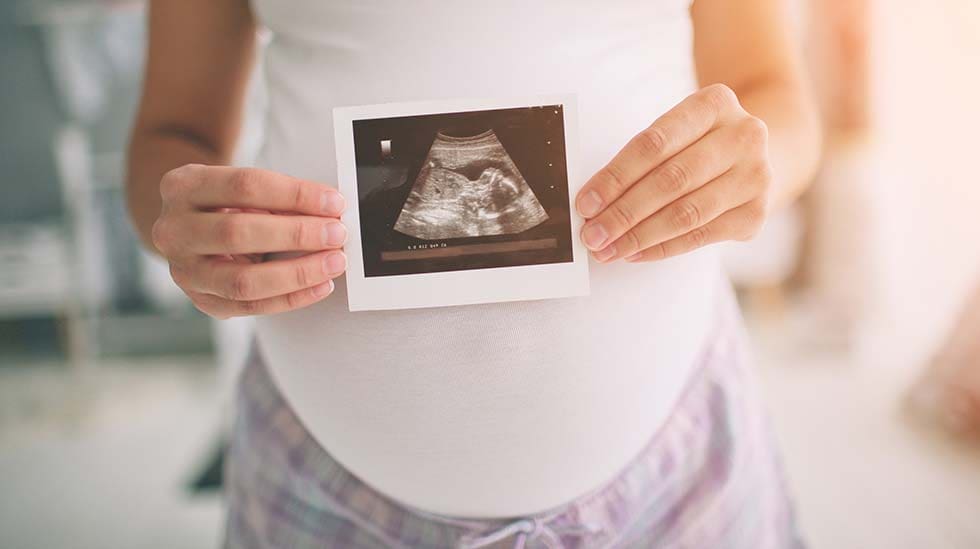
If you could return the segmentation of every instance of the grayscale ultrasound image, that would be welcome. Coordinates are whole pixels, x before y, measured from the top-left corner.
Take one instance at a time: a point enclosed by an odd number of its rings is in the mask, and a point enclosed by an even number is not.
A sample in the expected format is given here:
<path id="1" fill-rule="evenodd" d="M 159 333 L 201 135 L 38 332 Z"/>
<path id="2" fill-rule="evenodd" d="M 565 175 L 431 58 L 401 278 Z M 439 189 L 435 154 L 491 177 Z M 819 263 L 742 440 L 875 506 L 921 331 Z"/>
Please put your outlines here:
<path id="1" fill-rule="evenodd" d="M 560 105 L 363 120 L 356 120 L 353 124 L 362 251 L 366 277 L 398 275 L 567 262 L 572 262 L 570 218 L 563 111 Z"/>
<path id="2" fill-rule="evenodd" d="M 427 240 L 472 237 L 517 233 L 531 228 L 545 221 L 548 215 L 492 130 L 469 137 L 454 137 L 437 134 L 405 204 L 393 228 L 404 234 Z"/>

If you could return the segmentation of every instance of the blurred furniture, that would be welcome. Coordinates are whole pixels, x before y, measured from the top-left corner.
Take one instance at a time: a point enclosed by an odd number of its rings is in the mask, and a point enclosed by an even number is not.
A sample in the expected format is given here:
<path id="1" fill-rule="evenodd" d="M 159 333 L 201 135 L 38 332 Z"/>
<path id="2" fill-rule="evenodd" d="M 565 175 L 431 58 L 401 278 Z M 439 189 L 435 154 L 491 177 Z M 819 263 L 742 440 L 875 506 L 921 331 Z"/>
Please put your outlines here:
<path id="1" fill-rule="evenodd" d="M 7 3 L 3 9 L 4 30 L 0 35 L 4 54 L 0 59 L 0 72 L 15 76 L 0 88 L 0 105 L 5 123 L 0 139 L 4 151 L 3 168 L 6 180 L 0 210 L 0 254 L 4 266 L 0 280 L 0 316 L 7 319 L 56 315 L 65 320 L 68 354 L 76 365 L 88 354 L 89 335 L 81 301 L 84 295 L 97 300 L 99 292 L 88 284 L 90 271 L 81 267 L 79 257 L 85 254 L 92 242 L 79 227 L 91 221 L 75 189 L 80 182 L 72 172 L 80 173 L 79 167 L 66 165 L 78 160 L 79 133 L 72 130 L 69 114 L 59 107 L 60 100 L 50 74 L 44 48 L 44 36 L 23 3 Z"/>
<path id="2" fill-rule="evenodd" d="M 122 187 L 125 143 L 139 92 L 145 33 L 142 1 L 5 1 L 0 10 L 0 72 L 11 76 L 0 89 L 2 164 L 4 175 L 0 212 L 0 321 L 57 318 L 63 327 L 63 348 L 70 364 L 81 367 L 100 355 L 136 352 L 207 351 L 211 343 L 206 319 L 194 311 L 166 278 L 147 276 L 145 271 L 160 267 L 145 262 L 125 211 Z M 48 346 L 51 342 L 39 341 L 31 344 Z"/>

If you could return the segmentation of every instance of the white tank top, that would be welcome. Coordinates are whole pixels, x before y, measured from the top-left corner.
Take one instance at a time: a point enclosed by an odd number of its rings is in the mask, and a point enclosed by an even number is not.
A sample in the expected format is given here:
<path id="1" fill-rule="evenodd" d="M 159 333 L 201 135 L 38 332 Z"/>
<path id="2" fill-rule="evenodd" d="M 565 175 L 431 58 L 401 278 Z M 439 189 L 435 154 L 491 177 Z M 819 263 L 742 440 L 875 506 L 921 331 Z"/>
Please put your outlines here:
<path id="1" fill-rule="evenodd" d="M 651 439 L 678 399 L 711 323 L 719 269 L 715 253 L 708 249 L 659 263 L 592 265 L 590 297 L 388 312 L 348 312 L 344 280 L 339 280 L 335 294 L 308 309 L 257 319 L 260 346 L 275 382 L 313 437 L 337 460 L 366 483 L 394 500 L 431 512 L 474 517 L 506 517 L 542 511 L 574 499 L 613 478 Z M 265 57 L 269 107 L 259 166 L 334 185 L 336 180 L 332 111 L 334 106 L 456 98 L 488 98 L 571 92 L 578 96 L 582 169 L 591 175 L 631 137 L 695 89 L 689 0 L 534 1 L 252 0 L 259 20 L 273 32 Z"/>

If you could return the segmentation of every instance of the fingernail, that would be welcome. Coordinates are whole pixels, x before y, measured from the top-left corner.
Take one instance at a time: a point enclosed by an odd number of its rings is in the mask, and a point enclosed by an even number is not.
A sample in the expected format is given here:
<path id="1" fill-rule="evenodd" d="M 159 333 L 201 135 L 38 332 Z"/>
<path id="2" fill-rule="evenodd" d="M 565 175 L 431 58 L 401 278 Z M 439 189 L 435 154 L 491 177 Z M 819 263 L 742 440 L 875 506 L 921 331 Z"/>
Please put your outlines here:
<path id="1" fill-rule="evenodd" d="M 323 228 L 323 241 L 325 246 L 338 247 L 343 245 L 347 238 L 347 232 L 346 227 L 341 223 L 334 222 L 326 224 Z"/>
<path id="2" fill-rule="evenodd" d="M 591 250 L 598 250 L 605 243 L 608 238 L 608 233 L 602 225 L 598 223 L 593 223 L 586 226 L 582 233 L 582 239 L 586 246 Z"/>
<path id="3" fill-rule="evenodd" d="M 346 204 L 344 199 L 339 192 L 332 190 L 328 190 L 323 193 L 321 199 L 321 210 L 324 214 L 333 215 L 338 215 L 344 211 Z"/>
<path id="4" fill-rule="evenodd" d="M 624 258 L 624 261 L 631 262 L 638 260 L 641 256 L 643 252 L 639 252 L 632 254 Z"/>
<path id="5" fill-rule="evenodd" d="M 609 259 L 615 255 L 616 251 L 615 246 L 610 246 L 602 250 L 592 253 L 597 261 L 603 262 Z"/>
<path id="6" fill-rule="evenodd" d="M 323 284 L 316 286 L 312 289 L 314 296 L 318 297 L 322 297 L 328 295 L 333 291 L 334 287 L 334 282 L 331 280 Z"/>
<path id="7" fill-rule="evenodd" d="M 328 254 L 325 260 L 325 267 L 328 274 L 338 274 L 346 270 L 347 262 L 344 254 L 339 252 Z"/>
<path id="8" fill-rule="evenodd" d="M 592 217 L 598 214 L 602 207 L 602 203 L 601 198 L 596 191 L 592 190 L 580 197 L 578 201 L 578 209 L 580 214 L 585 217 Z"/>

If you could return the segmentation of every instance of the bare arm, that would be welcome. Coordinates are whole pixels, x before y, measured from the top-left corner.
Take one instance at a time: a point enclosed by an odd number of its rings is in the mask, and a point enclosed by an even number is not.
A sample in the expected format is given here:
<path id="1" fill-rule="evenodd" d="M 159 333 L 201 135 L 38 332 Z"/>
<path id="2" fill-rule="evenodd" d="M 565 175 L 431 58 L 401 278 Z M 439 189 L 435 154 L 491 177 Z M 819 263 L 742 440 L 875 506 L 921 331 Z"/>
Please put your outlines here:
<path id="1" fill-rule="evenodd" d="M 220 165 L 229 163 L 239 133 L 246 88 L 254 57 L 256 27 L 247 0 L 155 0 L 149 4 L 149 44 L 142 99 L 133 130 L 128 155 L 127 198 L 131 216 L 143 241 L 155 251 L 150 231 L 161 210 L 160 180 L 170 170 L 189 163 Z"/>
<path id="2" fill-rule="evenodd" d="M 201 311 L 218 318 L 289 311 L 318 302 L 334 291 L 333 279 L 346 270 L 346 257 L 341 250 L 348 234 L 339 219 L 345 204 L 338 192 L 325 185 L 259 169 L 228 167 L 240 128 L 248 78 L 253 65 L 256 27 L 247 0 L 155 0 L 149 5 L 150 43 L 142 100 L 131 140 L 128 158 L 127 196 L 130 213 L 143 241 L 168 261 L 172 278 Z M 299 257 L 262 261 L 263 256 L 281 252 L 304 252 Z"/>
<path id="3" fill-rule="evenodd" d="M 699 81 L 702 86 L 718 83 L 726 84 L 735 92 L 745 110 L 763 120 L 769 128 L 769 154 L 774 176 L 772 194 L 773 206 L 780 207 L 792 202 L 808 185 L 816 167 L 820 145 L 819 117 L 805 77 L 798 51 L 790 36 L 790 27 L 783 0 L 695 0 L 692 9 L 695 33 L 694 49 Z"/>
<path id="4" fill-rule="evenodd" d="M 597 261 L 654 261 L 686 253 L 716 242 L 752 239 L 764 224 L 772 207 L 790 203 L 809 182 L 818 157 L 819 135 L 816 110 L 807 91 L 797 53 L 788 36 L 789 23 L 780 8 L 780 0 L 696 0 L 691 10 L 695 31 L 694 52 L 699 80 L 703 88 L 679 103 L 628 142 L 618 154 L 585 184 L 576 199 L 578 212 L 588 220 L 580 236 Z"/>

